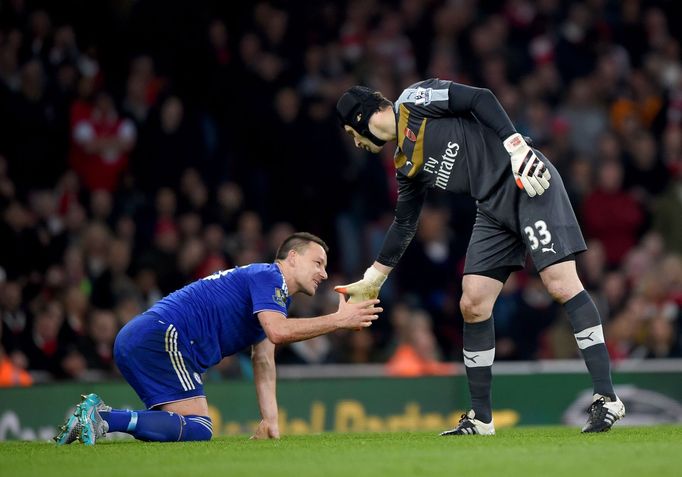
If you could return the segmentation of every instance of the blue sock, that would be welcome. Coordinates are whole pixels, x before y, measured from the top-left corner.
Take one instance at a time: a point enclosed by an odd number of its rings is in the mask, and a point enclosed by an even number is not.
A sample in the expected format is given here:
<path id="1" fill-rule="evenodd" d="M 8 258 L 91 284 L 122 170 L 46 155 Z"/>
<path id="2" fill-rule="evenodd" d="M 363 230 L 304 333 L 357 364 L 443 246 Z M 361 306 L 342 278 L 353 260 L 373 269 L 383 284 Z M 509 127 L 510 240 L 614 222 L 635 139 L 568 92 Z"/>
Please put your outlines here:
<path id="1" fill-rule="evenodd" d="M 133 411 L 128 410 L 124 410 L 112 409 L 110 412 L 102 411 L 99 412 L 100 416 L 107 422 L 109 427 L 107 432 L 126 432 L 131 419 L 131 415 Z"/>
<path id="2" fill-rule="evenodd" d="M 165 411 L 145 411 L 113 410 L 109 412 L 100 412 L 101 417 L 109 424 L 108 432 L 127 432 L 139 440 L 161 442 L 210 440 L 212 436 L 212 424 L 209 416 L 185 416 Z"/>
<path id="3" fill-rule="evenodd" d="M 211 439 L 212 435 L 212 422 L 209 416 L 187 415 L 185 418 L 185 425 L 183 429 L 183 433 L 181 439 L 183 441 L 207 441 Z"/>

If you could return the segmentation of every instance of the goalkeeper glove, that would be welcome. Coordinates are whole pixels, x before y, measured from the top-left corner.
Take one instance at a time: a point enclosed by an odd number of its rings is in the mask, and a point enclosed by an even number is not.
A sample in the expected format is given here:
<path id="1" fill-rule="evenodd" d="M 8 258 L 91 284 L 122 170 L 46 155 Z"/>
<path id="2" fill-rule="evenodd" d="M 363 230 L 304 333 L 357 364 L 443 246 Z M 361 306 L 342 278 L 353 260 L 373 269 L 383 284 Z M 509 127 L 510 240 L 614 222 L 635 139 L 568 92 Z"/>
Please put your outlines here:
<path id="1" fill-rule="evenodd" d="M 506 139 L 503 144 L 505 148 L 511 156 L 511 164 L 513 173 L 518 187 L 526 191 L 529 196 L 542 195 L 549 187 L 549 182 L 551 176 L 544 163 L 539 159 L 535 153 L 529 146 L 521 134 L 516 133 Z"/>
<path id="2" fill-rule="evenodd" d="M 362 279 L 356 282 L 346 285 L 341 285 L 334 288 L 338 293 L 349 295 L 349 303 L 355 303 L 367 300 L 378 298 L 380 289 L 388 276 L 381 272 L 371 265 L 365 272 Z"/>

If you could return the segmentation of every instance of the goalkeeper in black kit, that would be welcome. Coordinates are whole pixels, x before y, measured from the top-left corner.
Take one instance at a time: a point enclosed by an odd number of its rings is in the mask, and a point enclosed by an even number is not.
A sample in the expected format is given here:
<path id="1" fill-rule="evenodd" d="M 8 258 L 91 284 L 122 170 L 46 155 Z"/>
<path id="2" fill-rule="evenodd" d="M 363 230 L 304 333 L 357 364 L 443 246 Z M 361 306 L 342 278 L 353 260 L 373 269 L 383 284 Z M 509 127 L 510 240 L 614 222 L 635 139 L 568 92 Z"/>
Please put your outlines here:
<path id="1" fill-rule="evenodd" d="M 399 192 L 395 216 L 376 261 L 358 282 L 335 288 L 355 301 L 376 298 L 387 276 L 397 264 L 415 234 L 421 209 L 429 189 L 440 189 L 457 193 L 467 193 L 477 201 L 477 214 L 466 256 L 460 306 L 464 320 L 463 353 L 472 406 L 454 429 L 446 431 L 441 435 L 494 434 L 491 395 L 492 368 L 495 352 L 495 334 L 492 313 L 494 303 L 511 272 L 522 268 L 529 253 L 548 292 L 566 311 L 574 331 L 575 338 L 593 382 L 594 396 L 583 432 L 607 431 L 626 414 L 624 405 L 614 392 L 611 378 L 610 363 L 598 310 L 581 283 L 576 270 L 575 255 L 587 248 L 558 171 L 516 131 L 507 114 L 491 91 L 437 79 L 430 79 L 415 84 L 404 90 L 396 102 L 392 103 L 376 91 L 360 86 L 351 87 L 337 102 L 337 112 L 345 129 L 358 147 L 377 154 L 388 141 L 398 141 L 394 159 Z"/>

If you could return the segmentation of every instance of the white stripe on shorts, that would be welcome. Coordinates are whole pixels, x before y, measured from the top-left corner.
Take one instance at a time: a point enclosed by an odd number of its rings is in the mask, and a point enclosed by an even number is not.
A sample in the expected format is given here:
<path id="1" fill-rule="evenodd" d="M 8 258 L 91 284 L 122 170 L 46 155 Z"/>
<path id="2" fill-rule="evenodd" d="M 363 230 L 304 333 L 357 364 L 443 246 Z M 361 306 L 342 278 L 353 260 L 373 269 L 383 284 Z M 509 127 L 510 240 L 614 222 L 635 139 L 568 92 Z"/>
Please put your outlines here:
<path id="1" fill-rule="evenodd" d="M 191 389 L 196 389 L 186 369 L 182 356 L 177 347 L 177 331 L 172 323 L 166 330 L 165 339 L 165 349 L 169 356 L 172 365 L 184 390 L 187 391 Z"/>
<path id="2" fill-rule="evenodd" d="M 177 329 L 174 329 L 174 341 L 175 351 L 177 354 L 178 361 L 179 363 L 179 367 L 185 377 L 187 382 L 190 389 L 195 389 L 195 385 L 186 367 L 182 353 L 178 350 L 177 341 L 178 333 Z"/>

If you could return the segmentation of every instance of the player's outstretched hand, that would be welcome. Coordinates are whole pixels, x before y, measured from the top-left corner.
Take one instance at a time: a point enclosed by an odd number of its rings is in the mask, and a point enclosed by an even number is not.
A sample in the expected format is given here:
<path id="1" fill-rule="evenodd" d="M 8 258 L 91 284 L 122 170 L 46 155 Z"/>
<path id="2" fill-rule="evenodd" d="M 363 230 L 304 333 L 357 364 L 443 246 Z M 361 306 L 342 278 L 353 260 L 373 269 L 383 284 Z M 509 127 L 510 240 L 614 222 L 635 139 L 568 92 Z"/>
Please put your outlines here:
<path id="1" fill-rule="evenodd" d="M 551 175 L 546 166 L 529 146 L 521 134 L 517 133 L 511 136 L 504 141 L 504 146 L 510 155 L 512 170 L 518 187 L 526 191 L 529 196 L 542 195 L 550 186 L 549 182 Z"/>
<path id="2" fill-rule="evenodd" d="M 339 326 L 344 329 L 350 329 L 357 330 L 371 326 L 372 322 L 378 318 L 378 313 L 382 312 L 383 308 L 375 306 L 379 303 L 379 299 L 373 299 L 352 303 L 349 299 L 348 303 L 342 293 L 339 297 L 339 307 L 337 313 L 339 321 Z"/>
<path id="3" fill-rule="evenodd" d="M 255 432 L 250 438 L 255 440 L 268 439 L 279 439 L 280 435 L 277 423 L 268 424 L 265 420 L 261 420 Z"/>
<path id="4" fill-rule="evenodd" d="M 350 284 L 337 286 L 333 289 L 338 292 L 349 296 L 349 302 L 354 303 L 377 298 L 381 287 L 388 276 L 378 270 L 374 266 L 370 266 L 365 272 L 363 278 L 356 282 Z"/>

